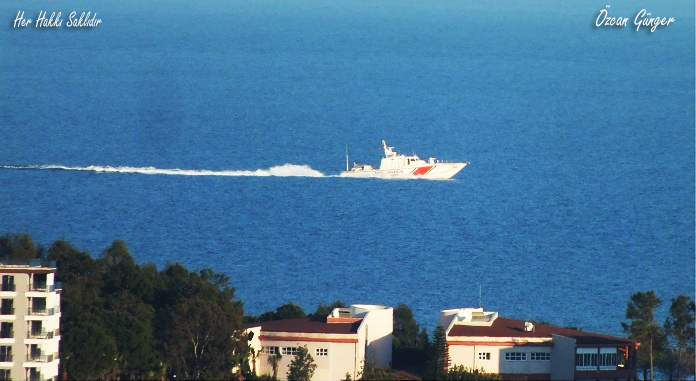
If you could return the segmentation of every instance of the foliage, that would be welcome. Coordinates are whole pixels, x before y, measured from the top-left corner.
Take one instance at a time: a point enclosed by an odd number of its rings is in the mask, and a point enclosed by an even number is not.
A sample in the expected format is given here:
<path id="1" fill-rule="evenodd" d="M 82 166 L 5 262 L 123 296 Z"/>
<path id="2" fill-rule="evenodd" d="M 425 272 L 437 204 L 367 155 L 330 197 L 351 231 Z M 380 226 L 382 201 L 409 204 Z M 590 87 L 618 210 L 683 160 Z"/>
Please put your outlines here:
<path id="1" fill-rule="evenodd" d="M 408 369 L 421 374 L 425 369 L 425 362 L 429 340 L 427 332 L 424 327 L 422 330 L 413 317 L 411 309 L 406 304 L 401 304 L 394 309 L 393 316 L 393 334 L 392 349 L 393 357 L 392 359 L 394 367 L 400 369 Z"/>
<path id="2" fill-rule="evenodd" d="M 397 380 L 396 376 L 392 372 L 388 370 L 380 369 L 376 368 L 375 361 L 368 361 L 365 365 L 362 371 L 362 375 L 357 380 Z"/>
<path id="3" fill-rule="evenodd" d="M 298 347 L 297 353 L 291 362 L 287 374 L 287 381 L 310 381 L 316 368 L 313 357 L 310 355 L 306 346 Z"/>
<path id="4" fill-rule="evenodd" d="M 428 379 L 441 380 L 445 378 L 446 370 L 450 364 L 450 360 L 447 348 L 445 330 L 440 324 L 433 333 L 433 341 L 428 354 Z"/>
<path id="5" fill-rule="evenodd" d="M 63 281 L 61 331 L 62 337 L 60 349 L 62 378 L 71 379 L 100 379 L 105 378 L 152 379 L 173 378 L 174 374 L 180 379 L 233 379 L 231 371 L 236 362 L 248 364 L 245 357 L 251 355 L 242 326 L 242 304 L 234 299 L 235 289 L 229 286 L 229 278 L 206 268 L 198 273 L 189 271 L 179 264 L 171 264 L 159 273 L 153 265 L 138 266 L 123 241 L 116 241 L 95 260 L 87 253 L 79 251 L 64 241 L 56 241 L 49 247 L 43 259 L 57 261 L 56 281 Z"/>
<path id="6" fill-rule="evenodd" d="M 695 334 L 694 330 L 695 312 L 696 307 L 693 299 L 684 295 L 680 295 L 676 298 L 673 297 L 668 316 L 664 325 L 665 331 L 675 346 L 669 350 L 670 355 L 668 359 L 662 361 L 662 368 L 674 369 L 674 373 L 668 375 L 670 379 L 675 379 L 680 380 L 684 377 L 693 377 L 694 373 L 694 348 Z"/>
<path id="7" fill-rule="evenodd" d="M 413 317 L 411 309 L 406 304 L 401 304 L 393 309 L 393 348 L 409 348 L 422 349 L 426 343 L 422 342 L 420 334 L 420 327 Z"/>
<path id="8" fill-rule="evenodd" d="M 646 292 L 638 292 L 632 295 L 627 306 L 626 314 L 626 318 L 630 320 L 629 323 L 621 323 L 624 332 L 628 334 L 629 338 L 641 342 L 641 349 L 638 353 L 638 366 L 643 369 L 644 379 L 647 379 L 647 372 L 650 371 L 650 379 L 654 378 L 656 352 L 663 350 L 666 343 L 666 336 L 661 326 L 655 322 L 654 316 L 656 309 L 660 306 L 662 302 L 656 295 L 654 291 L 648 291 Z"/>
<path id="9" fill-rule="evenodd" d="M 38 252 L 36 246 L 31 238 L 28 234 L 6 234 L 0 237 L 0 258 L 5 258 L 15 260 L 27 260 L 36 259 L 38 256 Z"/>
<path id="10" fill-rule="evenodd" d="M 496 374 L 485 373 L 483 370 L 466 368 L 461 365 L 448 370 L 444 375 L 444 380 L 461 381 L 476 381 L 499 380 L 503 380 L 500 376 Z"/>
<path id="11" fill-rule="evenodd" d="M 277 379 L 278 366 L 283 356 L 279 353 L 275 353 L 275 354 L 268 356 L 267 362 L 271 365 L 273 373 L 272 377 L 273 379 Z"/>
<path id="12" fill-rule="evenodd" d="M 311 317 L 316 318 L 324 318 L 330 314 L 335 308 L 345 308 L 348 306 L 340 300 L 336 300 L 329 305 L 319 304 L 317 308 Z"/>
<path id="13" fill-rule="evenodd" d="M 268 321 L 280 320 L 306 317 L 304 310 L 299 306 L 291 302 L 289 302 L 277 308 L 276 311 L 269 311 L 257 316 L 250 315 L 244 316 L 244 323 L 256 323 Z"/>

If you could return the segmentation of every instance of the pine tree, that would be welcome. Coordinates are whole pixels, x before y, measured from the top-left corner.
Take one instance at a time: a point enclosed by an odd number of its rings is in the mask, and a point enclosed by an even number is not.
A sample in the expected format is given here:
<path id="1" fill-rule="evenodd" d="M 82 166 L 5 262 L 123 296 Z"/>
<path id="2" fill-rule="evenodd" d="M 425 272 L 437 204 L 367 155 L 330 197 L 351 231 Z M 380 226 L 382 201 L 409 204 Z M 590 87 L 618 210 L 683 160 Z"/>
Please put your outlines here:
<path id="1" fill-rule="evenodd" d="M 651 290 L 646 292 L 638 292 L 632 295 L 627 306 L 626 314 L 626 318 L 630 320 L 629 323 L 621 323 L 624 331 L 628 334 L 630 339 L 638 340 L 648 353 L 647 354 L 649 363 L 650 379 L 654 379 L 654 361 L 656 356 L 655 352 L 661 350 L 664 345 L 666 336 L 660 325 L 655 322 L 654 315 L 657 308 L 661 305 L 662 301 L 656 296 L 655 292 Z"/>
<path id="2" fill-rule="evenodd" d="M 673 299 L 670 309 L 670 314 L 666 320 L 664 327 L 667 334 L 673 339 L 676 346 L 676 379 L 681 380 L 684 375 L 682 371 L 693 373 L 694 345 L 695 336 L 694 329 L 695 303 L 689 296 L 681 295 Z"/>
<path id="3" fill-rule="evenodd" d="M 435 380 L 444 380 L 446 372 L 450 364 L 450 358 L 448 352 L 444 327 L 438 326 L 434 332 L 432 344 L 430 347 L 428 363 L 428 368 L 429 378 Z"/>

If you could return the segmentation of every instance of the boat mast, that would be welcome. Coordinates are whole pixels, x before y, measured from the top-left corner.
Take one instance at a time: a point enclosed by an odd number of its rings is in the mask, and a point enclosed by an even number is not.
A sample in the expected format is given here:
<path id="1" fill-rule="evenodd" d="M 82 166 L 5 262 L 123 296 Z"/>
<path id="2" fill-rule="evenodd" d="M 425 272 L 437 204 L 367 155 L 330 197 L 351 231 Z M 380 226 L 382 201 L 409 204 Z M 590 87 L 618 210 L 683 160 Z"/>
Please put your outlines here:
<path id="1" fill-rule="evenodd" d="M 346 144 L 346 172 L 350 171 L 349 170 L 349 165 L 348 148 Z"/>

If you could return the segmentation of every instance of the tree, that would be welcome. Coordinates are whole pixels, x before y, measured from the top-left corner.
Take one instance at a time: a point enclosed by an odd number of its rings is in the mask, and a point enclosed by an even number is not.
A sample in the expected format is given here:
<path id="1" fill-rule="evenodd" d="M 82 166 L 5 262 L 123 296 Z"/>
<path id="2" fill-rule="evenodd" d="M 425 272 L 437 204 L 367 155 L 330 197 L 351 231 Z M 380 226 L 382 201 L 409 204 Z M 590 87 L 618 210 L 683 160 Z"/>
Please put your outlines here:
<path id="1" fill-rule="evenodd" d="M 281 320 L 306 317 L 304 310 L 299 306 L 291 302 L 289 302 L 277 308 L 276 311 L 268 311 L 258 316 L 244 316 L 244 323 L 255 323 L 268 321 Z"/>
<path id="2" fill-rule="evenodd" d="M 346 304 L 340 300 L 336 300 L 329 305 L 325 305 L 320 303 L 315 311 L 311 316 L 314 318 L 325 318 L 336 308 L 347 308 Z"/>
<path id="3" fill-rule="evenodd" d="M 401 304 L 393 310 L 393 339 L 392 343 L 393 363 L 394 367 L 401 369 L 406 368 L 418 372 L 422 372 L 425 366 L 426 352 L 428 341 L 428 336 L 425 328 L 421 329 L 419 325 L 413 317 L 411 309 L 406 304 Z"/>
<path id="4" fill-rule="evenodd" d="M 444 380 L 461 381 L 484 381 L 503 380 L 500 376 L 496 374 L 485 373 L 482 369 L 468 369 L 461 365 L 454 367 L 446 372 L 444 376 Z"/>
<path id="5" fill-rule="evenodd" d="M 399 304 L 393 311 L 393 348 L 421 348 L 424 346 L 420 341 L 419 333 L 420 329 L 419 325 L 413 317 L 411 309 L 406 304 Z"/>
<path id="6" fill-rule="evenodd" d="M 0 258 L 4 258 L 16 260 L 29 260 L 38 258 L 38 254 L 36 246 L 31 238 L 29 234 L 6 234 L 0 237 Z"/>
<path id="7" fill-rule="evenodd" d="M 666 336 L 661 327 L 655 322 L 654 315 L 657 308 L 661 305 L 662 301 L 656 296 L 655 292 L 651 290 L 646 292 L 638 292 L 632 295 L 627 306 L 626 314 L 626 318 L 630 320 L 629 323 L 621 323 L 623 329 L 628 335 L 630 339 L 639 341 L 648 352 L 642 355 L 642 362 L 639 354 L 639 362 L 644 370 L 644 379 L 646 379 L 646 368 L 649 368 L 650 374 L 650 379 L 654 379 L 654 368 L 655 352 L 663 348 Z"/>
<path id="8" fill-rule="evenodd" d="M 277 377 L 278 366 L 282 358 L 282 356 L 279 352 L 269 356 L 267 360 L 270 365 L 271 365 L 273 373 L 272 376 L 274 380 L 278 378 Z"/>
<path id="9" fill-rule="evenodd" d="M 685 295 L 681 295 L 672 299 L 672 303 L 670 307 L 669 314 L 664 325 L 665 330 L 668 335 L 673 341 L 676 347 L 676 351 L 674 360 L 676 373 L 675 378 L 681 380 L 685 373 L 689 373 L 693 374 L 694 364 L 694 346 L 695 334 L 694 330 L 695 310 L 695 305 L 694 300 Z"/>
<path id="10" fill-rule="evenodd" d="M 429 352 L 428 359 L 428 375 L 430 379 L 437 380 L 441 380 L 445 378 L 446 371 L 449 366 L 450 360 L 447 348 L 445 330 L 440 324 L 434 332 L 432 345 Z"/>
<path id="11" fill-rule="evenodd" d="M 280 320 L 298 318 L 302 318 L 306 316 L 304 310 L 299 306 L 290 302 L 277 308 L 276 315 L 276 320 Z"/>
<path id="12" fill-rule="evenodd" d="M 379 380 L 388 381 L 397 380 L 396 376 L 392 372 L 388 370 L 380 369 L 376 368 L 375 362 L 376 361 L 372 360 L 367 362 L 363 368 L 361 377 L 357 380 Z"/>
<path id="13" fill-rule="evenodd" d="M 301 347 L 298 347 L 297 352 L 294 358 L 291 362 L 287 374 L 287 381 L 310 381 L 316 368 L 313 357 L 309 353 L 306 345 Z"/>

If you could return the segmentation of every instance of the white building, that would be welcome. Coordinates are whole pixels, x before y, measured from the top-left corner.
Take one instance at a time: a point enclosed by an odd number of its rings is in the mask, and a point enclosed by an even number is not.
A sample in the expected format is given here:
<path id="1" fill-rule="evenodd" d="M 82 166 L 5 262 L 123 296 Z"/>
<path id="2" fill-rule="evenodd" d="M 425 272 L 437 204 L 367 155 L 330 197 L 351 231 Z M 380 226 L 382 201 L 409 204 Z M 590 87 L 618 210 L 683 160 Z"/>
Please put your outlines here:
<path id="1" fill-rule="evenodd" d="M 353 305 L 349 308 L 335 308 L 327 318 L 316 319 L 310 318 L 301 318 L 264 322 L 247 325 L 247 331 L 255 333 L 251 343 L 258 355 L 252 368 L 259 374 L 273 374 L 273 369 L 268 360 L 269 356 L 279 353 L 283 356 L 277 368 L 277 375 L 280 380 L 285 380 L 289 364 L 294 358 L 297 348 L 303 346 L 307 347 L 317 366 L 313 376 L 313 380 L 343 380 L 348 373 L 354 381 L 359 378 L 366 363 L 371 361 L 377 368 L 389 369 L 391 365 L 393 320 L 393 308 L 371 305 Z"/>
<path id="2" fill-rule="evenodd" d="M 58 378 L 59 361 L 60 321 L 60 285 L 53 282 L 56 269 L 55 262 L 47 263 L 40 260 L 22 261 L 1 260 L 0 268 L 0 380 L 54 380 Z"/>
<path id="3" fill-rule="evenodd" d="M 621 380 L 636 379 L 636 350 L 639 343 L 627 339 L 503 318 L 499 317 L 497 312 L 488 312 L 480 308 L 463 308 L 441 311 L 440 316 L 440 324 L 445 328 L 450 367 L 460 365 L 473 369 L 482 369 L 486 372 L 498 374 L 505 380 L 525 379 L 544 380 Z"/>

